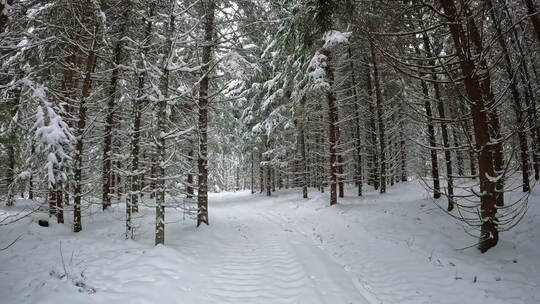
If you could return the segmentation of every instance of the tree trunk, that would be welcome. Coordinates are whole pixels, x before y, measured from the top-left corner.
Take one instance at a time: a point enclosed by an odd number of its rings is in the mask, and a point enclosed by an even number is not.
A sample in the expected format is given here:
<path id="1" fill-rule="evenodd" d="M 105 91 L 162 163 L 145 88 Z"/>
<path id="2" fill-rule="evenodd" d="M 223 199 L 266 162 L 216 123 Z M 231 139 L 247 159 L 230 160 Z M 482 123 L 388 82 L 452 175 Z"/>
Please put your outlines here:
<path id="1" fill-rule="evenodd" d="M 262 164 L 263 160 L 263 156 L 262 152 L 259 152 L 259 179 L 260 189 L 260 193 L 263 193 L 265 189 L 264 176 L 264 167 Z"/>
<path id="2" fill-rule="evenodd" d="M 126 239 L 133 239 L 132 214 L 134 212 L 138 212 L 139 198 L 143 185 L 141 183 L 142 175 L 138 173 L 139 169 L 140 146 L 141 130 L 142 108 L 141 102 L 145 94 L 144 87 L 146 80 L 146 72 L 143 72 L 138 75 L 138 85 L 137 98 L 133 102 L 133 108 L 132 112 L 133 122 L 133 132 L 131 138 L 131 161 L 130 190 L 128 197 L 126 199 Z M 151 20 L 154 10 L 153 6 L 150 6 L 150 12 L 148 21 L 146 23 L 145 35 L 144 40 L 146 43 L 151 34 L 153 24 Z M 146 54 L 146 45 L 144 45 L 142 54 Z M 141 62 L 139 68 L 143 68 L 145 63 Z"/>
<path id="3" fill-rule="evenodd" d="M 56 199 L 56 211 L 57 223 L 59 224 L 63 224 L 64 222 L 64 218 L 63 199 L 62 183 L 57 181 L 56 189 L 55 197 Z"/>
<path id="4" fill-rule="evenodd" d="M 338 112 L 335 93 L 333 90 L 334 75 L 331 67 L 332 59 L 330 52 L 326 50 L 325 55 L 327 58 L 325 69 L 327 81 L 329 84 L 329 88 L 326 93 L 327 104 L 328 108 L 328 128 L 329 150 L 330 181 L 330 205 L 333 205 L 337 203 L 337 184 L 338 180 L 337 175 L 338 171 L 337 156 L 338 133 L 337 126 L 337 110 Z"/>
<path id="5" fill-rule="evenodd" d="M 92 40 L 92 44 L 88 53 L 85 66 L 85 73 L 81 95 L 78 110 L 78 122 L 76 128 L 76 142 L 74 162 L 75 163 L 74 174 L 75 183 L 74 192 L 74 232 L 78 232 L 82 230 L 81 211 L 82 187 L 83 153 L 84 151 L 83 141 L 83 137 L 86 126 L 87 107 L 86 100 L 90 95 L 93 80 L 92 78 L 96 65 L 97 58 L 96 51 L 98 26 L 94 24 L 94 30 Z"/>
<path id="6" fill-rule="evenodd" d="M 265 185 L 266 190 L 266 194 L 267 196 L 271 196 L 272 188 L 272 183 L 271 168 L 268 162 L 265 167 L 266 171 L 266 177 L 265 182 L 266 180 L 266 187 Z"/>
<path id="7" fill-rule="evenodd" d="M 208 112 L 208 100 L 209 80 L 210 66 L 212 58 L 213 37 L 214 29 L 214 0 L 204 0 L 202 3 L 202 13 L 204 16 L 204 33 L 205 44 L 203 48 L 202 65 L 201 71 L 203 76 L 200 81 L 199 94 L 199 101 L 198 105 L 199 111 L 199 122 L 198 120 L 199 134 L 198 179 L 198 204 L 197 227 L 202 223 L 209 225 L 208 212 L 208 170 L 207 166 L 208 160 L 207 146 Z"/>
<path id="8" fill-rule="evenodd" d="M 441 121 L 441 129 L 444 151 L 446 169 L 447 185 L 447 197 L 448 203 L 447 210 L 452 211 L 454 207 L 454 192 L 453 173 L 452 160 L 450 148 L 448 132 L 447 125 L 444 121 L 446 118 L 444 103 L 443 99 L 441 97 L 439 85 L 437 82 L 438 80 L 436 74 L 432 74 L 432 78 L 434 81 L 435 98 L 437 101 L 437 106 L 439 118 Z"/>
<path id="9" fill-rule="evenodd" d="M 535 180 L 540 180 L 540 124 L 536 109 L 536 104 L 533 98 L 535 96 L 531 85 L 532 81 L 529 76 L 529 70 L 526 62 L 524 59 L 520 67 L 520 71 L 519 76 L 525 87 L 524 90 L 525 94 L 524 98 L 528 124 L 532 144 L 531 144 L 533 160 L 534 174 Z M 513 35 L 512 35 L 510 40 L 513 45 L 515 45 L 519 53 L 520 58 L 535 57 L 533 56 L 528 56 L 523 49 L 521 40 L 518 35 L 515 25 L 511 30 Z M 510 24 L 514 24 L 513 18 L 505 3 L 504 4 L 504 8 L 505 16 L 509 23 Z M 534 65 L 532 69 L 535 74 L 536 72 Z"/>
<path id="10" fill-rule="evenodd" d="M 463 74 L 465 87 L 468 99 L 471 103 L 471 112 L 473 123 L 473 128 L 476 141 L 476 148 L 479 152 L 478 156 L 480 187 L 480 200 L 481 206 L 480 210 L 481 228 L 481 232 L 479 246 L 480 252 L 485 252 L 497 244 L 498 240 L 497 220 L 496 215 L 497 210 L 495 206 L 497 198 L 496 187 L 495 182 L 490 181 L 490 177 L 495 177 L 494 160 L 492 149 L 489 149 L 490 139 L 490 121 L 486 110 L 481 81 L 482 78 L 486 78 L 489 82 L 489 74 L 485 75 L 478 75 L 476 71 L 478 67 L 474 59 L 470 54 L 475 52 L 468 45 L 464 45 L 469 38 L 465 33 L 469 28 L 464 29 L 464 26 L 470 27 L 474 20 L 470 15 L 466 15 L 468 23 L 464 25 L 460 23 L 457 14 L 457 10 L 454 4 L 453 0 L 441 0 L 440 2 L 449 21 L 448 25 L 460 60 L 459 64 Z M 462 9 L 466 14 L 470 14 L 470 10 L 467 8 Z M 472 40 L 476 39 L 475 35 L 472 35 Z M 493 100 L 487 100 L 488 103 Z"/>
<path id="11" fill-rule="evenodd" d="M 240 164 L 238 163 L 236 167 L 236 171 L 235 184 L 235 191 L 239 191 L 240 189 Z"/>
<path id="12" fill-rule="evenodd" d="M 308 194 L 307 165 L 307 155 L 306 151 L 305 134 L 304 126 L 303 117 L 301 117 L 300 128 L 299 137 L 301 154 L 302 160 L 301 164 L 302 176 L 302 190 L 303 198 L 308 198 Z M 303 112 L 302 110 L 302 114 L 303 116 Z"/>
<path id="13" fill-rule="evenodd" d="M 427 119 L 428 137 L 428 142 L 431 160 L 431 174 L 433 182 L 433 197 L 436 199 L 440 198 L 441 194 L 440 189 L 439 168 L 438 163 L 438 157 L 436 147 L 435 128 L 433 122 L 433 117 L 430 97 L 429 93 L 429 89 L 425 81 L 421 79 L 420 82 L 422 90 L 424 97 L 424 105 L 425 115 Z M 418 45 L 415 45 L 415 49 L 416 53 L 420 56 L 420 51 Z M 426 75 L 424 73 L 420 73 L 420 77 L 424 77 Z"/>
<path id="14" fill-rule="evenodd" d="M 32 161 L 30 164 L 30 175 L 28 181 L 28 189 L 29 199 L 32 200 L 34 199 L 34 176 L 33 171 L 34 167 Z M 35 153 L 35 145 L 34 141 L 32 141 L 31 148 L 31 157 L 34 157 Z"/>
<path id="15" fill-rule="evenodd" d="M 516 135 L 519 141 L 522 178 L 522 188 L 524 193 L 530 191 L 529 174 L 529 161 L 527 137 L 524 129 L 523 108 L 521 98 L 512 66 L 512 61 L 507 48 L 500 26 L 499 19 L 490 0 L 488 0 L 487 3 L 490 10 L 493 21 L 493 25 L 495 28 L 497 35 L 497 41 L 503 53 L 506 71 L 510 82 L 510 89 L 514 103 L 514 110 L 516 115 L 517 131 Z"/>
<path id="16" fill-rule="evenodd" d="M 406 127 L 404 124 L 403 113 L 405 112 L 403 108 L 403 103 L 401 103 L 400 106 L 400 110 L 398 116 L 399 121 L 400 125 L 399 129 L 400 143 L 400 156 L 401 162 L 400 175 L 401 173 L 400 180 L 405 183 L 408 179 L 407 170 L 407 156 L 406 141 L 405 143 L 406 137 L 405 133 Z"/>
<path id="17" fill-rule="evenodd" d="M 366 85 L 369 98 L 367 102 L 369 115 L 368 132 L 370 136 L 370 176 L 369 178 L 375 190 L 378 190 L 380 178 L 379 177 L 379 170 L 377 148 L 377 136 L 376 131 L 375 110 L 373 106 L 373 91 L 371 81 L 371 69 L 369 64 L 369 60 L 365 59 L 368 64 L 368 67 L 366 75 Z"/>
<path id="18" fill-rule="evenodd" d="M 447 128 L 444 102 L 441 96 L 437 74 L 433 73 L 431 75 L 433 82 L 435 95 L 435 99 L 437 102 L 437 109 L 441 126 L 441 131 L 443 143 L 446 169 L 447 185 L 447 197 L 448 203 L 447 210 L 451 212 L 454 208 L 454 194 L 452 162 L 449 140 L 448 132 Z M 426 54 L 429 58 L 433 58 L 434 55 L 439 55 L 433 53 L 431 49 L 431 43 L 427 35 L 423 33 L 423 40 Z M 430 65 L 435 67 L 436 63 L 435 60 L 430 60 Z M 430 140 L 432 139 L 435 143 L 434 133 L 432 138 L 430 133 Z M 435 158 L 436 156 L 436 149 L 431 151 L 435 151 Z"/>
<path id="19" fill-rule="evenodd" d="M 271 166 L 271 178 L 272 192 L 275 192 L 276 190 L 276 170 L 274 166 Z"/>
<path id="20" fill-rule="evenodd" d="M 536 33 L 538 43 L 540 44 L 540 12 L 534 1 L 536 0 L 523 0 L 525 3 L 527 7 L 529 16 L 531 20 L 531 22 Z"/>
<path id="21" fill-rule="evenodd" d="M 56 203 L 57 199 L 56 198 L 57 192 L 55 189 L 55 185 L 50 185 L 48 191 L 47 200 L 48 198 L 49 211 L 48 209 L 49 214 L 49 218 L 56 217 L 57 212 Z"/>
<path id="22" fill-rule="evenodd" d="M 9 0 L 5 1 L 0 1 L 0 33 L 3 33 L 5 30 L 7 26 L 9 20 L 9 16 L 7 15 L 6 4 L 9 6 L 12 6 L 14 1 L 15 0 Z"/>
<path id="23" fill-rule="evenodd" d="M 156 213 L 155 236 L 155 245 L 165 244 L 165 207 L 166 185 L 166 138 L 167 128 L 166 124 L 167 116 L 166 109 L 169 96 L 169 83 L 170 69 L 169 64 L 173 49 L 173 34 L 175 30 L 175 12 L 176 1 L 170 0 L 170 13 L 166 33 L 166 37 L 164 47 L 164 52 L 161 69 L 162 73 L 160 81 L 160 98 L 157 109 L 158 125 L 158 130 L 159 134 L 156 144 L 157 161 L 156 170 Z"/>
<path id="24" fill-rule="evenodd" d="M 386 193 L 386 157 L 385 132 L 385 128 L 383 116 L 384 107 L 383 106 L 383 99 L 379 81 L 378 67 L 377 62 L 374 45 L 370 41 L 371 53 L 373 64 L 374 80 L 376 97 L 377 113 L 377 123 L 378 121 L 380 152 L 380 193 Z"/>
<path id="25" fill-rule="evenodd" d="M 358 190 L 358 196 L 362 196 L 362 189 L 363 185 L 362 174 L 362 152 L 361 141 L 360 118 L 360 108 L 358 102 L 358 94 L 356 86 L 357 86 L 356 80 L 355 73 L 354 61 L 353 61 L 351 48 L 349 46 L 348 51 L 348 58 L 350 63 L 351 75 L 351 84 L 352 88 L 353 100 L 355 115 L 355 152 L 356 156 L 355 179 L 357 184 Z"/>
<path id="26" fill-rule="evenodd" d="M 251 160 L 250 169 L 250 188 L 251 194 L 253 194 L 255 193 L 254 182 L 254 154 L 253 147 L 250 152 L 250 162 Z"/>
<path id="27" fill-rule="evenodd" d="M 111 205 L 111 187 L 113 182 L 112 157 L 113 128 L 115 124 L 115 112 L 117 89 L 117 85 L 119 77 L 119 65 L 121 64 L 122 48 L 122 43 L 120 39 L 116 43 L 114 51 L 114 66 L 112 70 L 111 78 L 109 86 L 109 95 L 107 105 L 107 111 L 104 134 L 102 176 L 102 209 L 105 210 Z"/>

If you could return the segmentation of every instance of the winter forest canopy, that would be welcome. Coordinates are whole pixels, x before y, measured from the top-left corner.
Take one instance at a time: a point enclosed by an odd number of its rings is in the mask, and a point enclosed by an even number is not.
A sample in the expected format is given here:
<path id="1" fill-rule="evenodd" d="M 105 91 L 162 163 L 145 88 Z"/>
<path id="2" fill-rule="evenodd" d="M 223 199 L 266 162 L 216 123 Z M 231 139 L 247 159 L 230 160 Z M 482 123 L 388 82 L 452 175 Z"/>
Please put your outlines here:
<path id="1" fill-rule="evenodd" d="M 0 0 L 0 253 L 2 265 L 23 248 L 32 248 L 45 239 L 55 244 L 50 255 L 58 259 L 58 241 L 88 239 L 99 226 L 114 225 L 113 233 L 100 235 L 121 248 L 165 248 L 200 242 L 210 233 L 219 238 L 221 226 L 229 217 L 228 205 L 251 215 L 250 224 L 238 231 L 259 225 L 252 217 L 263 218 L 291 233 L 312 235 L 299 226 L 300 216 L 322 209 L 329 222 L 365 219 L 364 227 L 383 232 L 382 239 L 405 235 L 400 223 L 394 212 L 405 212 L 410 229 L 424 229 L 417 214 L 434 213 L 430 223 L 451 258 L 467 253 L 467 262 L 476 263 L 490 257 L 536 254 L 532 268 L 540 271 L 540 246 L 521 248 L 508 243 L 525 238 L 534 244 L 539 242 L 540 196 L 535 196 L 540 173 L 540 3 L 536 0 L 437 0 L 431 1 L 299 0 Z M 86 294 L 101 293 L 80 270 L 76 280 L 60 244 L 61 268 L 47 274 L 58 280 L 68 279 Z M 540 276 L 524 278 L 529 285 L 520 299 L 503 300 L 499 303 L 538 303 Z M 377 283 L 370 282 L 375 303 L 445 303 L 442 299 L 425 302 L 412 295 L 406 299 L 377 297 Z M 238 298 L 239 290 L 216 294 L 217 303 L 259 303 L 267 300 Z M 282 209 L 288 202 L 305 209 L 302 215 Z M 375 242 L 348 246 L 352 253 L 379 244 Z M 413 237 L 413 242 L 436 238 L 425 232 Z M 320 245 L 330 241 L 309 226 Z M 333 298 L 335 303 L 364 303 L 350 295 L 350 302 Z M 463 284 L 457 270 L 451 284 Z M 271 210 L 286 217 L 270 220 Z M 365 212 L 376 212 L 378 225 Z M 10 271 L 5 271 L 0 280 L 10 280 Z M 302 303 L 324 303 L 304 297 Z M 218 209 L 214 226 L 213 198 Z M 31 242 L 29 235 L 47 235 Z M 177 239 L 184 234 L 193 236 L 183 242 Z M 359 216 L 340 215 L 350 209 Z M 314 225 L 326 221 L 320 213 Z M 279 300 L 294 299 L 291 295 L 280 295 Z M 453 227 L 449 237 L 442 227 Z"/>

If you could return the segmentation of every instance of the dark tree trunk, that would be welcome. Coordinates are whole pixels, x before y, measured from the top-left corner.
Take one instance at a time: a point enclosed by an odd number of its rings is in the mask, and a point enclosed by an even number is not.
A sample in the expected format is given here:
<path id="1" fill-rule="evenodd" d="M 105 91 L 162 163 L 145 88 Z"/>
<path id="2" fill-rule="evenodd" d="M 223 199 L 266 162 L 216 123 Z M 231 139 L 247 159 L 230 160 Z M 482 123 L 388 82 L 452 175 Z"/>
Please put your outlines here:
<path id="1" fill-rule="evenodd" d="M 121 64 L 122 52 L 122 40 L 117 40 L 114 51 L 114 65 L 111 76 L 109 87 L 107 107 L 107 111 L 104 134 L 102 176 L 103 183 L 102 184 L 102 209 L 105 210 L 111 205 L 111 190 L 113 182 L 112 160 L 113 148 L 112 150 L 113 136 L 113 130 L 115 123 L 115 112 L 117 92 L 117 85 L 119 77 L 119 65 Z"/>
<path id="2" fill-rule="evenodd" d="M 447 197 L 448 203 L 447 210 L 451 212 L 454 208 L 454 192 L 452 162 L 447 125 L 445 121 L 446 117 L 444 102 L 441 95 L 437 75 L 433 73 L 431 75 L 433 82 L 435 97 L 436 102 L 437 100 L 437 109 L 439 117 L 441 127 L 441 131 L 443 143 L 445 160 L 446 169 L 447 185 Z M 424 46 L 426 50 L 426 55 L 431 58 L 435 55 L 439 54 L 433 54 L 431 47 L 431 43 L 427 35 L 423 33 Z M 436 62 L 434 60 L 430 60 L 430 65 L 435 66 Z"/>
<path id="3" fill-rule="evenodd" d="M 368 93 L 368 99 L 367 103 L 368 107 L 369 115 L 368 131 L 370 136 L 370 176 L 369 178 L 375 190 L 378 190 L 380 181 L 379 174 L 379 170 L 377 148 L 377 136 L 376 131 L 375 110 L 373 106 L 373 91 L 371 81 L 371 68 L 369 67 L 366 74 L 366 85 Z M 365 61 L 369 64 L 369 59 Z"/>
<path id="4" fill-rule="evenodd" d="M 457 174 L 460 176 L 464 176 L 464 163 L 463 154 L 461 146 L 461 143 L 458 132 L 457 133 L 454 126 L 450 127 L 451 136 L 453 140 L 452 146 L 453 145 L 456 149 L 456 154 Z M 450 113 L 452 118 L 456 118 L 455 111 L 452 110 L 452 104 L 449 105 Z"/>
<path id="5" fill-rule="evenodd" d="M 308 181 L 307 177 L 308 173 L 307 164 L 307 155 L 306 150 L 305 135 L 303 117 L 299 118 L 302 120 L 299 124 L 299 142 L 301 153 L 302 162 L 301 160 L 302 184 L 302 190 L 303 198 L 308 198 Z M 303 116 L 303 112 L 302 110 L 302 114 Z"/>
<path id="6" fill-rule="evenodd" d="M 528 126 L 532 143 L 532 150 L 534 174 L 535 180 L 540 180 L 540 124 L 536 109 L 536 105 L 533 96 L 535 96 L 531 85 L 532 81 L 529 76 L 529 70 L 526 62 L 524 59 L 520 67 L 520 71 L 519 76 L 525 87 L 524 90 L 525 94 L 524 99 L 527 116 Z M 535 57 L 533 56 L 528 56 L 523 49 L 521 40 L 519 37 L 515 26 L 511 28 L 512 35 L 510 40 L 513 45 L 515 45 L 518 51 L 520 58 Z M 515 24 L 505 2 L 503 7 L 506 18 L 509 24 Z M 536 69 L 533 65 L 532 69 L 534 73 L 536 73 Z"/>
<path id="7" fill-rule="evenodd" d="M 197 227 L 202 223 L 209 225 L 208 210 L 208 154 L 207 149 L 208 115 L 209 75 L 212 56 L 214 25 L 214 0 L 206 0 L 202 2 L 202 12 L 204 15 L 204 37 L 205 45 L 203 49 L 202 61 L 203 65 L 201 69 L 202 75 L 199 88 L 199 104 L 198 102 L 199 114 L 198 126 L 199 132 L 199 145 L 198 168 L 198 204 Z"/>
<path id="8" fill-rule="evenodd" d="M 186 180 L 187 184 L 186 188 L 187 196 L 185 196 L 189 199 L 192 199 L 194 194 L 194 188 L 193 186 L 194 182 L 193 175 L 190 170 L 190 172 L 188 172 Z M 191 140 L 189 140 L 188 143 L 189 147 L 188 156 L 188 161 L 190 164 L 193 163 L 194 157 L 194 153 L 193 144 Z"/>
<path id="9" fill-rule="evenodd" d="M 253 194 L 255 193 L 255 189 L 254 180 L 255 180 L 254 173 L 254 154 L 253 147 L 250 152 L 250 162 L 251 160 L 250 169 L 250 188 L 251 194 Z"/>
<path id="10" fill-rule="evenodd" d="M 83 151 L 84 153 L 83 137 L 86 126 L 87 107 L 86 100 L 90 95 L 95 68 L 97 59 L 96 50 L 98 26 L 94 24 L 94 31 L 92 40 L 92 44 L 88 53 L 85 66 L 85 73 L 81 95 L 78 110 L 78 122 L 76 128 L 76 139 L 74 163 L 75 163 L 74 174 L 75 183 L 74 190 L 74 232 L 78 232 L 82 230 L 81 211 L 82 189 Z"/>
<path id="11" fill-rule="evenodd" d="M 444 121 L 446 117 L 444 102 L 441 97 L 439 85 L 437 82 L 434 82 L 435 97 L 437 101 L 438 114 L 441 121 L 441 131 L 443 143 L 445 160 L 447 181 L 447 195 L 448 203 L 447 210 L 452 211 L 454 207 L 454 191 L 453 174 L 452 159 L 451 155 L 447 125 Z M 434 81 L 437 81 L 437 77 L 434 73 L 432 77 Z"/>
<path id="12" fill-rule="evenodd" d="M 34 199 L 34 178 L 33 169 L 34 169 L 32 164 L 31 162 L 30 170 L 30 174 L 28 182 L 28 189 L 29 199 L 32 200 Z M 31 157 L 33 157 L 35 153 L 35 144 L 32 140 L 31 151 Z"/>
<path id="13" fill-rule="evenodd" d="M 326 79 L 329 84 L 329 88 L 326 93 L 327 104 L 328 108 L 328 129 L 329 151 L 330 182 L 330 205 L 333 205 L 337 203 L 337 184 L 338 180 L 337 176 L 338 172 L 337 146 L 338 142 L 337 117 L 337 111 L 338 111 L 335 94 L 333 90 L 334 74 L 331 66 L 332 62 L 332 58 L 330 52 L 326 51 L 324 55 L 328 58 L 325 67 Z"/>
<path id="14" fill-rule="evenodd" d="M 265 167 L 266 171 L 266 178 L 265 180 L 266 184 L 265 186 L 266 190 L 266 194 L 267 196 L 271 196 L 272 188 L 272 183 L 271 168 L 268 162 L 267 163 Z"/>
<path id="15" fill-rule="evenodd" d="M 529 176 L 529 161 L 527 137 L 524 129 L 523 108 L 521 98 L 512 66 L 512 61 L 507 48 L 500 26 L 499 19 L 490 0 L 487 1 L 490 10 L 497 36 L 498 43 L 503 53 L 506 71 L 510 82 L 510 89 L 514 105 L 514 110 L 516 115 L 517 131 L 517 136 L 519 141 L 522 177 L 522 188 L 524 192 L 530 191 Z"/>
<path id="16" fill-rule="evenodd" d="M 538 43 L 540 44 L 540 12 L 536 4 L 535 5 L 535 0 L 523 0 L 525 3 L 527 7 L 529 16 L 531 20 L 531 22 L 536 33 Z"/>
<path id="17" fill-rule="evenodd" d="M 62 224 L 64 223 L 64 215 L 63 202 L 63 198 L 62 183 L 58 182 L 56 186 L 56 191 L 55 195 L 56 201 L 56 211 L 57 223 Z"/>
<path id="18" fill-rule="evenodd" d="M 275 167 L 271 166 L 270 168 L 271 176 L 271 180 L 272 192 L 275 192 L 276 190 L 276 171 Z"/>
<path id="19" fill-rule="evenodd" d="M 432 107 L 429 92 L 429 88 L 424 80 L 420 80 L 423 96 L 424 94 L 424 105 L 425 115 L 427 120 L 428 136 L 428 142 L 431 160 L 431 173 L 433 184 L 433 197 L 436 199 L 440 198 L 441 194 L 440 189 L 440 184 L 439 171 L 437 150 L 436 146 L 435 129 L 433 119 Z M 417 45 L 415 45 L 416 54 L 420 55 L 420 51 Z M 420 77 L 424 77 L 426 75 L 424 73 L 420 73 Z"/>
<path id="20" fill-rule="evenodd" d="M 166 27 L 166 36 L 164 46 L 163 58 L 161 64 L 160 93 L 160 99 L 157 108 L 157 127 L 159 134 L 155 144 L 156 146 L 157 161 L 155 165 L 156 169 L 156 209 L 155 238 L 155 245 L 165 244 L 165 226 L 166 182 L 166 169 L 165 165 L 166 159 L 166 149 L 167 117 L 166 109 L 169 96 L 170 68 L 169 63 L 169 59 L 173 51 L 173 35 L 175 32 L 175 12 L 176 2 L 171 0 L 169 6 L 170 12 Z"/>
<path id="21" fill-rule="evenodd" d="M 405 183 L 408 179 L 407 170 L 407 160 L 406 137 L 405 133 L 406 129 L 406 126 L 403 117 L 404 110 L 403 109 L 403 102 L 400 106 L 400 110 L 398 116 L 399 121 L 400 125 L 399 129 L 400 143 L 400 158 L 401 162 L 400 175 L 400 180 Z"/>
<path id="22" fill-rule="evenodd" d="M 240 164 L 237 164 L 236 169 L 235 186 L 235 191 L 239 191 L 240 189 Z"/>
<path id="23" fill-rule="evenodd" d="M 141 135 L 141 126 L 142 110 L 141 99 L 144 94 L 145 75 L 139 75 L 138 92 L 137 99 L 134 103 L 133 108 L 133 129 L 131 147 L 131 192 L 129 205 L 127 210 L 131 213 L 131 211 L 138 212 L 138 201 L 139 193 L 141 190 L 139 181 L 140 175 L 138 172 L 139 168 L 140 141 Z"/>
<path id="24" fill-rule="evenodd" d="M 377 118 L 379 133 L 380 173 L 380 193 L 386 193 L 386 160 L 385 129 L 383 114 L 384 109 L 383 102 L 383 98 L 380 86 L 378 68 L 376 55 L 374 46 L 372 42 L 370 42 L 371 49 L 371 53 L 373 64 L 373 74 L 375 87 L 377 110 Z"/>
<path id="25" fill-rule="evenodd" d="M 471 103 L 471 112 L 473 123 L 473 128 L 476 141 L 476 147 L 479 152 L 478 157 L 479 168 L 480 190 L 482 194 L 480 197 L 481 203 L 480 213 L 481 225 L 481 233 L 479 245 L 480 252 L 485 252 L 497 244 L 498 240 L 497 218 L 496 217 L 497 210 L 495 206 L 497 201 L 496 184 L 489 179 L 495 176 L 494 161 L 493 150 L 488 148 L 490 141 L 490 124 L 493 120 L 489 119 L 485 103 L 481 81 L 482 78 L 489 80 L 489 74 L 481 75 L 477 74 L 477 64 L 470 55 L 473 51 L 467 43 L 469 35 L 465 33 L 470 30 L 470 26 L 474 23 L 474 19 L 470 15 L 470 10 L 466 7 L 462 9 L 467 15 L 468 22 L 464 25 L 459 22 L 457 9 L 454 4 L 453 0 L 441 0 L 440 2 L 449 21 L 448 25 L 460 60 L 460 65 L 464 78 L 464 82 L 467 95 Z M 471 35 L 470 38 L 477 39 L 476 35 Z M 488 103 L 493 100 L 487 100 Z"/>
<path id="26" fill-rule="evenodd" d="M 351 75 L 351 84 L 352 88 L 353 100 L 355 115 L 355 155 L 356 153 L 355 179 L 358 189 L 358 196 L 362 196 L 362 189 L 363 185 L 362 174 L 362 163 L 361 142 L 360 119 L 360 108 L 358 102 L 358 94 L 356 86 L 357 86 L 355 74 L 355 68 L 351 49 L 349 46 L 348 51 L 348 58 L 350 63 Z"/>
<path id="27" fill-rule="evenodd" d="M 6 1 L 1 1 L 0 4 L 0 33 L 3 33 L 5 30 L 7 26 L 9 20 L 9 16 L 5 14 L 7 12 L 6 7 L 6 3 L 8 6 L 12 6 L 14 1 L 15 0 L 8 0 Z"/>
<path id="28" fill-rule="evenodd" d="M 262 164 L 263 159 L 263 155 L 261 151 L 259 154 L 259 177 L 260 193 L 263 193 L 265 189 L 264 176 L 264 167 Z"/>
<path id="29" fill-rule="evenodd" d="M 54 217 L 52 216 L 56 217 L 57 212 L 56 203 L 57 199 L 56 198 L 57 192 L 55 189 L 55 185 L 50 185 L 49 188 L 47 197 L 48 201 L 49 208 L 48 213 L 49 211 L 49 218 Z"/>

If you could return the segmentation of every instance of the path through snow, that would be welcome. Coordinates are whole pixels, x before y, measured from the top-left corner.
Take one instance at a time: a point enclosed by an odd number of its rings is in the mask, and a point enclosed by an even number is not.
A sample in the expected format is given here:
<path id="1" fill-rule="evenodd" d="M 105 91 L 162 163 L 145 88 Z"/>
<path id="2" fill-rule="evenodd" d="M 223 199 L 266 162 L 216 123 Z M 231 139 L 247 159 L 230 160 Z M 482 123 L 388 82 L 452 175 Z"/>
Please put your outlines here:
<path id="1" fill-rule="evenodd" d="M 153 230 L 154 212 L 153 208 L 143 208 L 135 220 L 137 240 L 123 241 L 123 205 L 117 205 L 109 212 L 98 211 L 85 217 L 83 233 L 71 233 L 68 225 L 53 225 L 48 228 L 39 227 L 34 216 L 1 228 L 0 246 L 22 235 L 21 239 L 7 250 L 0 252 L 0 303 L 43 303 L 110 303 L 277 303 L 432 304 L 460 303 L 531 304 L 540 302 L 540 220 L 540 197 L 533 193 L 528 214 L 514 231 L 503 234 L 499 245 L 483 256 L 475 249 L 455 250 L 476 241 L 465 234 L 461 225 L 453 221 L 433 204 L 421 187 L 414 182 L 393 186 L 385 196 L 368 190 L 362 199 L 351 196 L 341 200 L 338 206 L 328 207 L 328 195 L 310 191 L 310 200 L 303 200 L 296 189 L 277 191 L 271 198 L 246 192 L 211 194 L 211 226 L 195 228 L 192 220 L 184 220 L 180 211 L 169 209 L 167 213 L 166 246 L 153 247 Z M 9 209 L 2 207 L 3 216 L 14 214 L 30 202 L 19 201 L 18 207 Z"/>

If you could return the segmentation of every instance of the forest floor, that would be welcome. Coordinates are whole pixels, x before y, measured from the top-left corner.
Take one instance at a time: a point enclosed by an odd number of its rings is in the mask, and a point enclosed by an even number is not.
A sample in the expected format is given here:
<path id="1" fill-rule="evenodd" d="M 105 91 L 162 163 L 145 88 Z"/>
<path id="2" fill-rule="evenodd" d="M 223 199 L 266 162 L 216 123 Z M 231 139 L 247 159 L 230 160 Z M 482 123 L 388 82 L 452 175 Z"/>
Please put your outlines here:
<path id="1" fill-rule="evenodd" d="M 10 303 L 135 303 L 356 303 L 416 303 L 484 303 L 497 304 L 540 303 L 540 187 L 536 187 L 530 198 L 528 213 L 519 225 L 509 232 L 502 233 L 499 245 L 482 255 L 476 248 L 460 249 L 475 244 L 476 239 L 466 233 L 465 228 L 438 208 L 418 182 L 413 181 L 392 186 L 387 194 L 380 195 L 370 188 L 361 199 L 352 195 L 356 190 L 351 188 L 337 206 L 328 207 L 328 193 L 322 194 L 310 189 L 310 199 L 303 200 L 299 189 L 279 190 L 272 197 L 246 192 L 211 194 L 210 199 L 210 226 L 196 228 L 192 219 L 173 209 L 167 209 L 166 246 L 153 246 L 154 209 L 143 207 L 136 218 L 136 240 L 124 241 L 124 208 L 120 203 L 107 212 L 87 211 L 82 232 L 75 234 L 70 231 L 70 225 L 53 224 L 46 229 L 37 225 L 38 215 L 29 216 L 17 222 L 0 228 L 0 249 L 20 236 L 17 242 L 0 253 L 0 303 Z M 16 214 L 30 205 L 30 201 L 19 200 L 17 206 L 12 208 L 1 207 L 0 215 L 4 217 Z"/>

